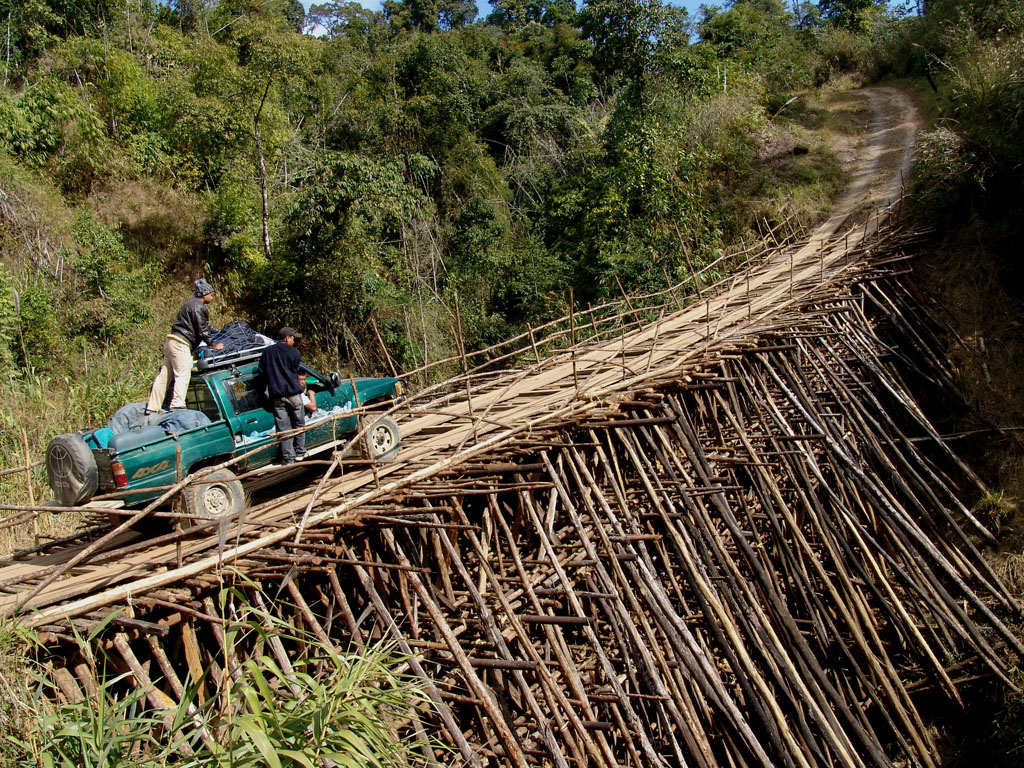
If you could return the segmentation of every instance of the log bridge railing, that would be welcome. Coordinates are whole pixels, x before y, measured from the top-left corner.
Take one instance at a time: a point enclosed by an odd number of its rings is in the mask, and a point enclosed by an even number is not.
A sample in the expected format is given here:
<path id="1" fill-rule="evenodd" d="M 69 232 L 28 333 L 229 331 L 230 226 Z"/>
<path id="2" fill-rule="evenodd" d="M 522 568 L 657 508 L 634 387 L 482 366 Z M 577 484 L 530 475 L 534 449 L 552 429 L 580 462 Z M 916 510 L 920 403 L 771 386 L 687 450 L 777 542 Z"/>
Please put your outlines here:
<path id="1" fill-rule="evenodd" d="M 948 448 L 909 392 L 906 376 L 955 393 L 936 351 L 931 327 L 896 275 L 913 239 L 885 216 L 871 226 L 801 245 L 782 243 L 689 304 L 676 292 L 644 305 L 631 297 L 609 310 L 528 335 L 520 350 L 454 359 L 463 372 L 397 411 L 405 443 L 398 463 L 366 468 L 333 456 L 319 485 L 261 504 L 207 536 L 181 532 L 145 539 L 104 529 L 9 556 L 0 565 L 1 604 L 42 633 L 53 653 L 47 661 L 66 699 L 88 697 L 98 681 L 72 635 L 90 635 L 159 708 L 176 704 L 189 678 L 217 697 L 250 647 L 227 647 L 214 596 L 227 583 L 277 596 L 266 608 L 321 641 L 343 648 L 389 637 L 400 648 L 431 701 L 409 716 L 408 730 L 434 729 L 467 766 L 843 766 L 938 765 L 936 746 L 919 707 L 923 696 L 957 707 L 966 680 L 988 675 L 1011 687 L 1008 669 L 1024 649 L 1007 623 L 1020 609 L 979 550 L 994 539 L 962 501 L 983 488 L 975 474 Z M 273 646 L 283 667 L 303 648 Z M 547 358 L 542 347 L 568 347 Z"/>

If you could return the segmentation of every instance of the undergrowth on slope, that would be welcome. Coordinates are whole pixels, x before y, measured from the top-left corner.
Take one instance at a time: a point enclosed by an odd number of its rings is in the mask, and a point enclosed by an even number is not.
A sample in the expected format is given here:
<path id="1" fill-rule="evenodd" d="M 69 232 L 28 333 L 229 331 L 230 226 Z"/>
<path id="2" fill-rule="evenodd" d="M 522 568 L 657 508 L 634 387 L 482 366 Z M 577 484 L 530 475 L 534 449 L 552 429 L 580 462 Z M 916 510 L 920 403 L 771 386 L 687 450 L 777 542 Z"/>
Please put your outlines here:
<path id="1" fill-rule="evenodd" d="M 1024 599 L 1024 522 L 1021 512 L 1024 496 L 1024 375 L 1021 324 L 1024 302 L 1019 283 L 1011 277 L 1017 269 L 1006 262 L 1013 258 L 1006 247 L 999 227 L 992 229 L 988 214 L 972 213 L 972 194 L 952 183 L 934 189 L 936 195 L 959 195 L 964 209 L 954 217 L 960 226 L 942 226 L 924 256 L 914 264 L 914 279 L 926 296 L 931 309 L 948 327 L 945 352 L 955 381 L 971 412 L 938 414 L 937 425 L 960 455 L 964 456 L 990 488 L 973 500 L 973 510 L 999 537 L 999 548 L 988 554 L 996 573 L 1018 599 Z M 969 768 L 981 763 L 996 768 L 1017 768 L 1024 750 L 1024 695 L 988 681 L 969 684 L 964 690 L 965 710 L 943 725 L 943 764 L 956 768 Z M 933 169 L 957 160 L 959 148 L 946 153 L 925 155 L 920 163 Z M 946 140 L 960 145 L 960 137 L 943 127 L 922 139 L 933 147 L 937 134 L 946 133 Z"/>
<path id="2" fill-rule="evenodd" d="M 120 766 L 195 768 L 307 768 L 328 763 L 355 768 L 413 768 L 426 763 L 425 750 L 444 762 L 446 748 L 423 734 L 409 730 L 411 711 L 431 705 L 416 681 L 397 670 L 404 660 L 388 642 L 342 651 L 249 602 L 243 590 L 224 589 L 219 602 L 227 646 L 240 656 L 239 675 L 228 676 L 227 691 L 203 701 L 198 680 L 186 680 L 183 698 L 177 704 L 163 693 L 160 679 L 150 687 L 139 685 L 128 672 L 119 674 L 113 661 L 97 650 L 110 633 L 109 617 L 87 636 L 76 635 L 80 654 L 102 683 L 97 692 L 79 701 L 67 701 L 45 668 L 45 652 L 32 633 L 7 624 L 0 629 L 0 683 L 4 696 L 0 718 L 8 737 L 0 742 L 0 764 L 14 768 L 116 768 Z M 271 645 L 287 650 L 290 670 L 270 651 Z M 152 698 L 167 700 L 168 708 L 153 708 Z"/>

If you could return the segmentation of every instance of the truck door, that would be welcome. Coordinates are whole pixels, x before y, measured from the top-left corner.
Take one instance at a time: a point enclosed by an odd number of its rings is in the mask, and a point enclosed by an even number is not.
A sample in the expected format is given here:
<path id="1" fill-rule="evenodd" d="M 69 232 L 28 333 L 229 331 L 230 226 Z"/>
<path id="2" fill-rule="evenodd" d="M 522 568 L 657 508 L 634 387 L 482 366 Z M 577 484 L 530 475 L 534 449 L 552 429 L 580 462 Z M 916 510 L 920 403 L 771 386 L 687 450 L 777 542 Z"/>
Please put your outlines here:
<path id="1" fill-rule="evenodd" d="M 271 435 L 275 429 L 273 414 L 267 409 L 268 402 L 264 394 L 262 380 L 256 371 L 231 376 L 223 380 L 224 390 L 232 407 L 232 415 L 228 417 L 235 437 L 236 453 L 247 453 L 262 446 L 273 446 L 277 439 Z M 269 447 L 244 460 L 240 465 L 243 470 L 255 468 L 271 463 L 276 460 L 276 448 Z"/>
<path id="2" fill-rule="evenodd" d="M 344 415 L 354 409 L 352 387 L 346 383 L 334 389 L 333 394 L 331 381 L 318 372 L 303 365 L 300 371 L 307 376 L 307 387 L 314 391 L 318 411 L 312 414 L 306 413 L 306 422 L 308 429 L 306 436 L 306 451 L 312 450 L 328 443 L 335 443 L 342 441 L 356 429 L 356 417 Z"/>

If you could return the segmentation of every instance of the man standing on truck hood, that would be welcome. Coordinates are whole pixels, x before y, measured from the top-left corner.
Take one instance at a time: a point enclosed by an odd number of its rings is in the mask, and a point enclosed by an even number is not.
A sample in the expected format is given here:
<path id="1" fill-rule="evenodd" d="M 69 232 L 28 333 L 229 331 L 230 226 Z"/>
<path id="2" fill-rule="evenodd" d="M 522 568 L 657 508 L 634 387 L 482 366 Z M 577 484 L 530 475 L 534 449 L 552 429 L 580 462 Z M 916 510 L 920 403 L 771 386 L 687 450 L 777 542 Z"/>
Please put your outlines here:
<path id="1" fill-rule="evenodd" d="M 210 324 L 207 306 L 214 299 L 214 288 L 204 277 L 194 281 L 195 295 L 182 305 L 163 344 L 163 361 L 151 388 L 146 410 L 147 414 L 157 413 L 162 410 L 167 390 L 169 376 L 173 377 L 173 388 L 170 410 L 181 410 L 185 408 L 185 395 L 190 381 L 193 353 L 202 341 L 216 349 L 224 348 L 222 343 L 214 344 L 212 337 L 219 330 Z"/>
<path id="2" fill-rule="evenodd" d="M 279 342 L 266 348 L 259 361 L 259 371 L 266 385 L 275 422 L 275 428 L 278 433 L 301 429 L 305 424 L 305 410 L 302 403 L 303 386 L 299 378 L 301 354 L 294 346 L 301 334 L 293 328 L 286 326 L 279 329 Z M 305 454 L 305 432 L 298 432 L 283 439 L 280 444 L 281 464 L 286 465 L 302 459 Z"/>

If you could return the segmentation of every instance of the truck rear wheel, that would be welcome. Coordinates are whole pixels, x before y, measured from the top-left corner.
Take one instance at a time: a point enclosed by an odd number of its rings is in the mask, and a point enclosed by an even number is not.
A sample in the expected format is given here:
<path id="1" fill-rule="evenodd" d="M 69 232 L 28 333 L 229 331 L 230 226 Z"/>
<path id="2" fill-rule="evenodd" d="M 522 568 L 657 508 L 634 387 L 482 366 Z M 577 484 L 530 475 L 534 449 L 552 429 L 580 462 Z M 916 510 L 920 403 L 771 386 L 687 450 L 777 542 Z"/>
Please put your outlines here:
<path id="1" fill-rule="evenodd" d="M 376 461 L 390 461 L 396 457 L 400 446 L 401 438 L 397 424 L 389 417 L 383 416 L 370 427 L 367 436 L 367 441 L 369 445 L 370 458 Z"/>
<path id="2" fill-rule="evenodd" d="M 98 471 L 95 459 L 91 450 L 79 434 L 63 434 L 55 437 L 50 442 L 46 451 L 46 462 L 49 484 L 54 494 L 55 499 L 61 506 L 76 506 L 89 500 L 98 489 Z"/>
<path id="3" fill-rule="evenodd" d="M 194 525 L 210 521 L 237 516 L 247 505 L 247 499 L 241 482 L 233 472 L 227 469 L 219 469 L 186 486 L 183 490 L 186 511 Z"/>

